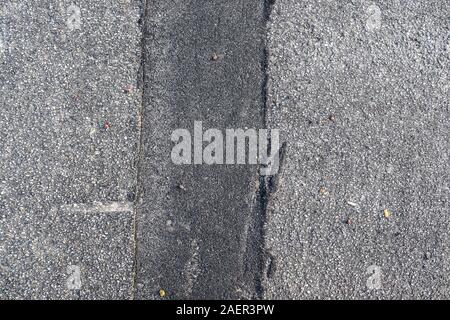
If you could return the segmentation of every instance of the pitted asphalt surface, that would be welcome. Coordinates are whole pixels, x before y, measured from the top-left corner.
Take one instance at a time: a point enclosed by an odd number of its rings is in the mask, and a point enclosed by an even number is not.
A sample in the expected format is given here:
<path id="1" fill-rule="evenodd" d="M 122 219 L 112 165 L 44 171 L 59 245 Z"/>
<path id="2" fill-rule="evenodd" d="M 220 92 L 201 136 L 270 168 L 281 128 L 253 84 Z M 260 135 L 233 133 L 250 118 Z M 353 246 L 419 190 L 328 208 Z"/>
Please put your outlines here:
<path id="1" fill-rule="evenodd" d="M 448 175 L 449 171 L 448 142 L 448 2 L 442 1 L 302 1 L 287 0 L 275 2 L 269 23 L 270 126 L 280 129 L 287 145 L 285 165 L 280 174 L 278 190 L 269 203 L 266 239 L 267 250 L 272 254 L 276 272 L 265 282 L 266 298 L 357 298 L 392 299 L 411 298 L 424 299 L 449 297 L 449 236 Z M 384 216 L 385 208 L 391 213 L 389 219 Z"/>
<path id="2" fill-rule="evenodd" d="M 141 1 L 111 1 L 107 3 L 86 0 L 80 2 L 81 24 L 74 20 L 75 9 L 72 1 L 0 1 L 1 50 L 0 59 L 0 293 L 0 299 L 126 299 L 132 296 L 133 290 L 132 280 L 134 255 L 134 212 L 132 203 L 136 184 L 136 155 L 138 135 L 138 111 L 141 104 L 141 91 L 137 90 L 141 53 L 141 32 L 138 22 L 141 15 Z"/>
<path id="3" fill-rule="evenodd" d="M 0 299 L 163 299 L 178 299 L 267 298 L 271 299 L 416 298 L 449 298 L 448 127 L 448 1 L 397 1 L 193 0 L 115 0 L 104 3 L 88 0 L 75 2 L 50 0 L 36 1 L 0 1 Z M 174 165 L 171 161 L 171 132 L 179 128 L 193 129 L 194 121 L 203 121 L 203 128 L 279 128 L 284 144 L 280 173 L 272 178 L 261 178 L 255 165 Z M 75 10 L 80 7 L 81 25 L 73 27 Z"/>

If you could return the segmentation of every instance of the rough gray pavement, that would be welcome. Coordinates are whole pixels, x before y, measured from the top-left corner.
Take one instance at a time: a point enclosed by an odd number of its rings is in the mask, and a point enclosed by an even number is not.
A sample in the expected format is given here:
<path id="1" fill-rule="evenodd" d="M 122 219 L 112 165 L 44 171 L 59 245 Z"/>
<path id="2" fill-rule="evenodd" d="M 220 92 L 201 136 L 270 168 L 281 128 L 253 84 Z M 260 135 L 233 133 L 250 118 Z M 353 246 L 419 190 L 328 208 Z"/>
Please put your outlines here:
<path id="1" fill-rule="evenodd" d="M 251 0 L 213 1 L 153 0 L 147 2 L 146 29 L 144 48 L 145 58 L 145 91 L 144 96 L 142 169 L 140 175 L 141 193 L 138 213 L 136 298 L 159 298 L 159 290 L 165 290 L 166 298 L 221 299 L 258 297 L 261 239 L 253 237 L 259 235 L 259 211 L 255 207 L 258 188 L 258 168 L 254 165 L 174 165 L 170 157 L 173 144 L 170 139 L 173 130 L 184 127 L 193 133 L 194 121 L 202 121 L 204 130 L 211 128 L 259 128 L 263 127 L 264 105 L 263 91 L 265 80 L 265 6 L 263 1 Z"/>
<path id="2" fill-rule="evenodd" d="M 0 1 L 0 283 L 0 299 L 132 299 L 134 244 L 134 212 L 132 204 L 136 185 L 136 155 L 138 137 L 137 116 L 141 100 L 141 91 L 137 90 L 141 53 L 141 31 L 138 21 L 141 14 L 141 1 L 109 1 L 83 0 L 73 7 L 74 1 Z M 81 20 L 76 19 L 79 11 Z"/>
<path id="3" fill-rule="evenodd" d="M 80 1 L 58 0 L 0 0 L 0 299 L 161 299 L 160 289 L 166 299 L 225 299 L 242 298 L 295 299 L 335 299 L 450 298 L 448 115 L 449 3 L 445 0 L 392 1 L 334 0 L 142 0 Z M 203 121 L 203 128 L 280 128 L 283 143 L 280 172 L 272 177 L 260 177 L 257 165 L 176 165 L 171 162 L 172 130 L 182 128 L 193 130 L 194 121 Z"/>
<path id="4" fill-rule="evenodd" d="M 269 201 L 266 226 L 266 248 L 272 256 L 272 270 L 264 280 L 265 298 L 283 299 L 348 298 L 390 299 L 395 298 L 449 298 L 449 260 L 448 163 L 448 21 L 449 1 L 314 1 L 277 0 L 273 7 L 269 24 L 270 126 L 280 129 L 287 145 L 284 166 L 279 176 L 278 188 Z M 391 217 L 385 218 L 384 209 L 389 211 Z"/>

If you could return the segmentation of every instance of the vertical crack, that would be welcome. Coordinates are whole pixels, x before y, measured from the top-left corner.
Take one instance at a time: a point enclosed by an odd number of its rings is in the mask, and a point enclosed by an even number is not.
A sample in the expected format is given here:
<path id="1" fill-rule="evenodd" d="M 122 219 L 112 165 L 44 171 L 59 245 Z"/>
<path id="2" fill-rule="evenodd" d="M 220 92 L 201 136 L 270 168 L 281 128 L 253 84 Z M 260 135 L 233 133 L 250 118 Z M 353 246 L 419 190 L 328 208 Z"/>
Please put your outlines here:
<path id="1" fill-rule="evenodd" d="M 269 58 L 268 43 L 267 34 L 269 26 L 268 26 L 270 19 L 272 8 L 276 0 L 264 0 L 264 26 L 265 34 L 264 36 L 262 64 L 263 79 L 262 88 L 262 97 L 263 101 L 262 106 L 262 112 L 263 124 L 267 129 L 268 120 L 267 122 L 268 110 L 269 106 L 268 105 L 268 97 L 269 75 L 268 71 L 269 65 Z"/>
<path id="2" fill-rule="evenodd" d="M 253 270 L 254 274 L 253 276 L 255 295 L 256 299 L 264 299 L 264 289 L 263 282 L 266 275 L 273 273 L 275 269 L 274 262 L 265 248 L 265 228 L 267 217 L 267 209 L 271 195 L 275 190 L 274 186 L 277 185 L 278 173 L 274 176 L 267 176 L 259 175 L 259 185 L 256 196 L 256 203 L 254 215 L 254 223 L 251 237 L 249 245 L 256 251 L 253 263 L 256 263 L 256 268 L 247 266 L 248 269 Z M 268 118 L 269 102 L 268 98 L 269 82 L 269 55 L 267 35 L 272 7 L 276 0 L 264 0 L 264 30 L 265 30 L 262 54 L 262 64 L 263 79 L 261 91 L 262 99 L 262 119 L 264 128 L 268 128 Z M 283 162 L 285 147 L 284 143 L 280 150 L 280 171 Z M 267 142 L 269 150 L 271 146 L 271 136 L 269 133 Z M 252 258 L 249 258 L 249 263 L 252 263 Z M 270 155 L 271 150 L 267 151 Z"/>
<path id="3" fill-rule="evenodd" d="M 137 287 L 137 269 L 138 265 L 137 256 L 137 219 L 139 202 L 142 196 L 140 180 L 143 158 L 144 158 L 143 149 L 143 132 L 142 125 L 145 107 L 144 104 L 145 95 L 146 65 L 146 41 L 147 37 L 146 18 L 148 15 L 148 11 L 147 0 L 142 0 L 141 16 L 138 22 L 140 24 L 141 32 L 141 49 L 140 66 L 138 74 L 138 86 L 141 91 L 141 103 L 138 110 L 137 115 L 138 141 L 136 161 L 136 168 L 135 185 L 134 200 L 133 233 L 133 261 L 132 288 L 131 299 L 134 300 L 135 298 Z"/>
<path id="4" fill-rule="evenodd" d="M 255 283 L 256 299 L 264 299 L 264 289 L 263 282 L 265 277 L 272 278 L 276 270 L 275 261 L 270 252 L 267 251 L 265 247 L 265 240 L 266 236 L 265 231 L 266 221 L 267 223 L 268 206 L 272 196 L 277 190 L 280 173 L 282 172 L 287 148 L 287 144 L 283 143 L 278 151 L 279 153 L 279 168 L 277 174 L 270 176 L 259 175 L 259 187 L 256 199 L 257 204 L 256 211 L 256 224 L 255 229 L 258 246 L 258 273 L 255 279 Z M 270 138 L 268 138 L 268 146 L 271 146 Z"/>

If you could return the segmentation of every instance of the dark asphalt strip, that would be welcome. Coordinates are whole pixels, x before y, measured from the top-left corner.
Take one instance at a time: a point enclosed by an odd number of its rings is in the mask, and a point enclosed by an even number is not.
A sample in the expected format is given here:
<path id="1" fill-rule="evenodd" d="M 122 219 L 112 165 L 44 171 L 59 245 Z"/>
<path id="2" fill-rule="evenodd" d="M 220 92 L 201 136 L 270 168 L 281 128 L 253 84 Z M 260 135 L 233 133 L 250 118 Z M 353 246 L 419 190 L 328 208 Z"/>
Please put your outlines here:
<path id="1" fill-rule="evenodd" d="M 257 165 L 174 165 L 171 160 L 171 131 L 186 127 L 192 134 L 194 121 L 203 121 L 203 129 L 250 128 L 258 129 L 264 127 L 266 74 L 265 28 L 268 11 L 263 1 L 179 1 L 153 0 L 147 2 L 145 53 L 144 115 L 142 124 L 143 152 L 140 179 L 141 193 L 138 200 L 136 298 L 195 298 L 222 299 L 261 297 L 260 278 L 264 263 L 260 207 L 259 177 Z"/>

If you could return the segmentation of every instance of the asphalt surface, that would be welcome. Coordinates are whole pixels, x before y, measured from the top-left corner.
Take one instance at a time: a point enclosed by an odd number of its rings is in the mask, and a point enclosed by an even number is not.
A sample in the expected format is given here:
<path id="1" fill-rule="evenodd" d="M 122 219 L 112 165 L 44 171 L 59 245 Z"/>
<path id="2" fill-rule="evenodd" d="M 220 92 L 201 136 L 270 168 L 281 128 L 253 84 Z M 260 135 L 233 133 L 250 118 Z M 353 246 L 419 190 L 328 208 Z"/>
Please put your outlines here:
<path id="1" fill-rule="evenodd" d="M 259 227 L 259 214 L 255 199 L 258 191 L 258 168 L 254 165 L 174 165 L 169 157 L 174 144 L 170 139 L 173 129 L 186 128 L 193 134 L 194 121 L 202 121 L 204 130 L 211 128 L 222 130 L 229 128 L 263 128 L 264 100 L 262 93 L 265 81 L 265 7 L 262 1 L 174 1 L 158 0 L 147 2 L 145 42 L 145 71 L 142 168 L 140 182 L 137 246 L 137 298 L 159 298 L 159 290 L 163 288 L 168 298 L 227 299 L 258 296 L 260 255 L 262 243 L 254 229 Z"/>
<path id="2" fill-rule="evenodd" d="M 0 1 L 0 299 L 318 299 L 450 298 L 448 154 L 448 2 L 443 0 L 396 1 L 230 0 L 129 0 L 93 1 L 44 0 L 39 2 Z M 193 133 L 194 121 L 202 121 L 204 129 L 265 128 L 279 129 L 283 143 L 279 174 L 260 177 L 259 165 L 176 165 L 171 161 L 172 131 L 183 127 Z"/>
<path id="3" fill-rule="evenodd" d="M 107 4 L 95 0 L 80 2 L 81 25 L 76 20 L 77 9 L 71 8 L 72 1 L 0 1 L 1 50 L 0 61 L 0 282 L 0 299 L 123 299 L 131 297 L 133 292 L 134 226 L 133 194 L 136 186 L 136 155 L 138 135 L 137 116 L 141 103 L 141 90 L 124 91 L 138 86 L 141 51 L 141 31 L 138 22 L 141 12 L 140 1 L 112 1 Z"/>
<path id="4" fill-rule="evenodd" d="M 287 145 L 284 165 L 279 178 L 278 189 L 269 202 L 266 227 L 266 246 L 273 258 L 274 271 L 264 281 L 265 298 L 331 298 L 416 299 L 449 298 L 449 261 L 448 162 L 448 21 L 449 3 L 445 1 L 304 1 L 287 0 L 275 2 L 269 23 L 270 126 L 280 129 Z M 389 211 L 387 219 L 384 213 L 385 208 Z"/>

